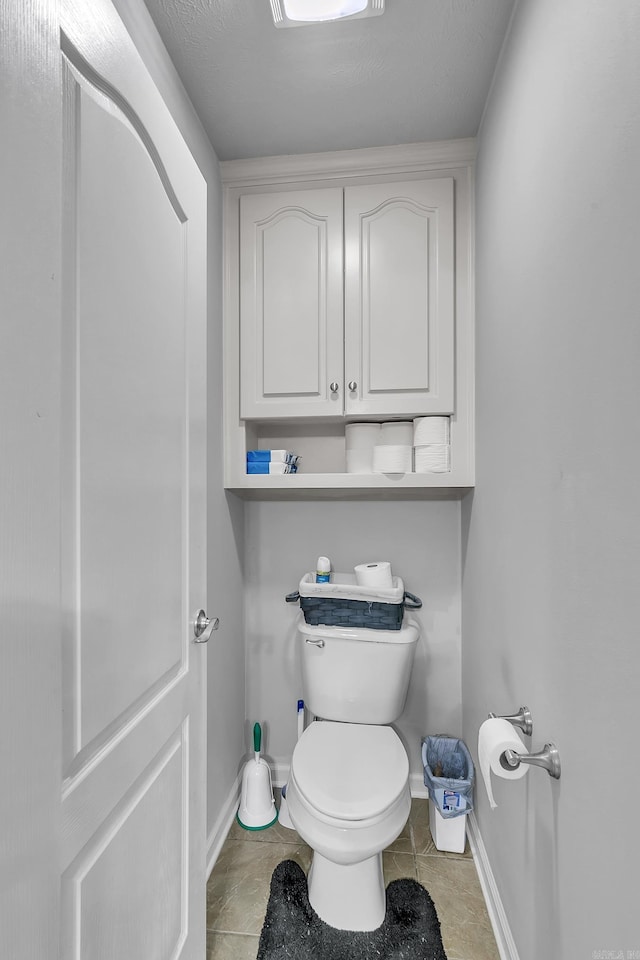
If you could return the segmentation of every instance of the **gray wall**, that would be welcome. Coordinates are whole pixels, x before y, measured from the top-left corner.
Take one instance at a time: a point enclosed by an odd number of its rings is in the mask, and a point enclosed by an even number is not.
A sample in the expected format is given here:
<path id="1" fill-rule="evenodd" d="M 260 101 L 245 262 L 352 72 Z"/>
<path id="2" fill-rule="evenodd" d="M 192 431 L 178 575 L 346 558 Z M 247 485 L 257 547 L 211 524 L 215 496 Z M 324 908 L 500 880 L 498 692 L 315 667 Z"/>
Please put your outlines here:
<path id="1" fill-rule="evenodd" d="M 239 758 L 243 753 L 244 695 L 244 649 L 242 639 L 242 593 L 243 505 L 233 496 L 225 497 L 222 475 L 222 197 L 217 158 L 186 94 L 142 0 L 114 0 L 114 4 L 133 38 L 207 182 L 208 188 L 208 245 L 209 249 L 208 300 L 208 506 L 208 597 L 202 601 L 209 615 L 219 616 L 221 624 L 208 645 L 208 763 L 207 830 L 212 830 L 236 778 Z"/>
<path id="2" fill-rule="evenodd" d="M 497 783 L 497 809 L 491 812 L 483 788 L 478 789 L 478 821 L 522 960 L 590 958 L 598 951 L 640 951 L 638 911 L 638 836 L 634 803 L 639 793 L 637 713 L 640 660 L 640 515 L 637 504 L 640 467 L 640 258 L 640 7 L 630 0 L 540 0 L 519 3 L 480 132 L 477 186 L 477 487 L 463 505 L 463 692 L 465 740 L 474 745 L 479 725 L 490 709 L 507 713 L 524 703 L 533 711 L 533 749 L 556 740 L 564 768 L 559 783 L 537 769 L 516 783 Z"/>
<path id="3" fill-rule="evenodd" d="M 422 598 L 424 605 L 417 618 L 422 626 L 406 708 L 397 725 L 408 749 L 415 786 L 421 784 L 420 737 L 426 733 L 445 732 L 460 735 L 461 725 L 460 651 L 460 502 L 416 502 L 254 502 L 247 504 L 246 531 L 246 579 L 247 717 L 265 722 L 267 752 L 277 763 L 288 764 L 296 739 L 296 702 L 301 693 L 299 652 L 295 643 L 296 606 L 284 603 L 284 595 L 296 589 L 303 574 L 314 569 L 318 554 L 330 556 L 334 570 L 351 573 L 355 564 L 372 560 L 390 560 L 394 573 L 402 578 L 406 589 Z"/>

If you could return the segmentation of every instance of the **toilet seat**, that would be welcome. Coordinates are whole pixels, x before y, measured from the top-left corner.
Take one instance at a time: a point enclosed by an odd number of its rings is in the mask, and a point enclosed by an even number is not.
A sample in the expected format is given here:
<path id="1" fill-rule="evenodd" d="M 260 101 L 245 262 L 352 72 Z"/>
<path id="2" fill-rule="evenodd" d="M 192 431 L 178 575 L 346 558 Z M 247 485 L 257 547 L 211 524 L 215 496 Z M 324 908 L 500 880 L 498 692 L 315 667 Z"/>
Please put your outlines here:
<path id="1" fill-rule="evenodd" d="M 405 749 L 394 730 L 387 726 L 345 723 L 330 721 L 315 721 L 306 729 L 296 744 L 291 763 L 291 776 L 306 803 L 325 818 L 342 821 L 352 821 L 355 827 L 359 821 L 376 819 L 396 803 L 406 791 L 409 773 L 409 764 Z"/>
<path id="2" fill-rule="evenodd" d="M 392 727 L 317 720 L 305 730 L 294 748 L 287 791 L 287 803 L 292 822 L 299 835 L 313 850 L 313 860 L 308 876 L 309 903 L 320 918 L 337 929 L 369 931 L 377 929 L 384 920 L 386 900 L 381 852 L 399 836 L 408 819 L 411 805 L 408 758 L 402 743 Z"/>

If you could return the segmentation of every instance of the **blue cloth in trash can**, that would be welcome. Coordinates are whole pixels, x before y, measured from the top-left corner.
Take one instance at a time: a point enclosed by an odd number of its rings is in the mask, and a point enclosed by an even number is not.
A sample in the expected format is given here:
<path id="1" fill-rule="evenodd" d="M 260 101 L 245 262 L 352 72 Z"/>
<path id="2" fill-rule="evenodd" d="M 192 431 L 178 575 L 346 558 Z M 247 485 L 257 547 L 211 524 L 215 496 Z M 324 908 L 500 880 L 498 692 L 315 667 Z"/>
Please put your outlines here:
<path id="1" fill-rule="evenodd" d="M 461 816 L 470 812 L 473 808 L 474 765 L 468 749 L 463 740 L 445 735 L 423 737 L 422 744 L 422 759 L 424 770 L 424 782 L 430 797 L 443 817 L 450 818 Z"/>

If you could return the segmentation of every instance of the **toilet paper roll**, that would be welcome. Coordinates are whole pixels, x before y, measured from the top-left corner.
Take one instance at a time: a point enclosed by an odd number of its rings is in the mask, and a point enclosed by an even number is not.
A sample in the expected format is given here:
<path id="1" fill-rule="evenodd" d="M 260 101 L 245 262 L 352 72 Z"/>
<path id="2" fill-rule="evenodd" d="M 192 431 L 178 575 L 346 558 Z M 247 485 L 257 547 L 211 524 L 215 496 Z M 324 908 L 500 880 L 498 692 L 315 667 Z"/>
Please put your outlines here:
<path id="1" fill-rule="evenodd" d="M 413 442 L 413 434 L 414 430 L 412 421 L 391 421 L 380 424 L 380 436 L 376 443 L 382 445 L 393 445 L 412 446 Z"/>
<path id="2" fill-rule="evenodd" d="M 345 425 L 345 444 L 347 449 L 364 447 L 371 448 L 379 441 L 380 429 L 381 425 L 378 423 L 350 423 Z"/>
<path id="3" fill-rule="evenodd" d="M 373 473 L 403 473 L 412 472 L 413 456 L 412 447 L 403 445 L 376 445 L 373 450 Z"/>
<path id="4" fill-rule="evenodd" d="M 380 433 L 380 423 L 352 423 L 345 426 L 345 456 L 347 473 L 356 473 L 369 474 L 373 473 L 373 455 L 374 445 L 378 442 Z"/>
<path id="5" fill-rule="evenodd" d="M 429 444 L 414 447 L 414 469 L 416 473 L 440 473 L 449 472 L 451 468 L 450 453 L 450 448 L 449 444 Z"/>
<path id="6" fill-rule="evenodd" d="M 384 561 L 380 561 L 357 565 L 354 569 L 357 585 L 362 586 L 389 589 L 393 588 L 393 579 L 391 566 L 390 562 Z"/>
<path id="7" fill-rule="evenodd" d="M 367 474 L 373 474 L 373 447 L 369 448 L 361 448 L 357 447 L 352 449 L 347 448 L 345 453 L 346 469 L 346 473 Z"/>
<path id="8" fill-rule="evenodd" d="M 521 779 L 528 771 L 528 764 L 521 764 L 516 768 L 505 769 L 499 761 L 505 750 L 510 749 L 520 754 L 525 754 L 529 752 L 511 723 L 501 718 L 489 718 L 480 726 L 478 741 L 478 761 L 487 792 L 491 808 L 495 809 L 497 805 L 493 796 L 491 781 L 491 773 L 502 779 L 511 780 Z"/>
<path id="9" fill-rule="evenodd" d="M 416 446 L 427 444 L 442 443 L 449 443 L 450 439 L 450 418 L 439 416 L 428 416 L 426 417 L 416 418 L 413 422 L 413 445 Z"/>

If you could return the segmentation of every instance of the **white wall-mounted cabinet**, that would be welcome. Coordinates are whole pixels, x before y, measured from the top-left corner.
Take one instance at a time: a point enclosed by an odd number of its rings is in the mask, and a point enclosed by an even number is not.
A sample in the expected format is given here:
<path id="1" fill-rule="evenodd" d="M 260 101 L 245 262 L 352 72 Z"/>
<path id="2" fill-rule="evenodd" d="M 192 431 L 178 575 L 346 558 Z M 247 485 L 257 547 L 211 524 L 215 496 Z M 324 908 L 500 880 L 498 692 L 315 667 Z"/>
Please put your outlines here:
<path id="1" fill-rule="evenodd" d="M 473 276 L 472 209 L 474 141 L 457 141 L 336 153 L 225 162 L 220 164 L 225 192 L 225 486 L 245 497 L 398 497 L 457 496 L 473 485 Z M 346 472 L 344 428 L 349 421 L 404 419 L 433 414 L 451 417 L 451 472 L 444 474 L 354 474 Z M 301 472 L 286 476 L 247 476 L 246 450 L 282 446 L 302 454 Z"/>
<path id="2" fill-rule="evenodd" d="M 386 417 L 454 413 L 454 277 L 453 178 L 441 178 L 313 190 L 243 195 L 240 199 L 240 296 L 241 418 L 246 419 L 321 417 Z"/>

